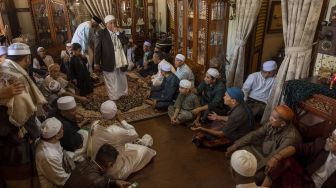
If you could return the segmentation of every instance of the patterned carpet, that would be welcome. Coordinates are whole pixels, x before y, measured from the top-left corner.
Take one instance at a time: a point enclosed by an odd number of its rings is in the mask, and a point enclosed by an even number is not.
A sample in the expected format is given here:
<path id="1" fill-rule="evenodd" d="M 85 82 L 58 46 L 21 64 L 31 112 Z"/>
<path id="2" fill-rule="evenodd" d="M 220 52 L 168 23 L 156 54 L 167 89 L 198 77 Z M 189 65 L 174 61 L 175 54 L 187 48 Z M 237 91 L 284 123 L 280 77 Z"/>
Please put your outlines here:
<path id="1" fill-rule="evenodd" d="M 144 104 L 144 100 L 149 96 L 150 91 L 150 87 L 142 77 L 133 72 L 129 72 L 127 75 L 128 83 L 129 95 L 123 96 L 116 102 L 118 109 L 118 113 L 120 117 L 128 122 L 134 122 L 148 119 L 161 116 L 166 114 L 166 112 L 158 112 L 154 110 L 150 105 Z M 88 96 L 88 102 L 79 102 L 78 108 L 78 112 L 86 118 L 93 120 L 91 121 L 101 119 L 100 110 L 100 106 L 104 101 L 108 100 L 106 89 L 104 84 L 95 88 L 94 93 Z"/>

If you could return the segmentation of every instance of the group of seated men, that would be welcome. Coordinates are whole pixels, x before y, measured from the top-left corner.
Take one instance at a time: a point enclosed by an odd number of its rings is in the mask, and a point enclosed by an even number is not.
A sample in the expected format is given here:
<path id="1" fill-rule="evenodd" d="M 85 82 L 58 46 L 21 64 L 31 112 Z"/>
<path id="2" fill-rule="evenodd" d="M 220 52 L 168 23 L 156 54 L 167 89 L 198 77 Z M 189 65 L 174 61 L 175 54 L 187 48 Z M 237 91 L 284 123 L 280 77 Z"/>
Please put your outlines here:
<path id="1" fill-rule="evenodd" d="M 74 59 L 69 67 L 48 62 L 42 47 L 38 49 L 41 55 L 33 64 L 33 69 L 30 69 L 30 47 L 21 43 L 14 43 L 7 49 L 7 56 L 1 63 L 0 72 L 1 76 L 0 105 L 0 119 L 4 126 L 1 127 L 1 142 L 0 149 L 5 152 L 1 155 L 0 170 L 1 175 L 10 187 L 12 177 L 18 176 L 13 172 L 19 170 L 32 172 L 26 167 L 35 163 L 41 187 L 71 187 L 79 185 L 83 187 L 103 187 L 116 185 L 120 187 L 127 187 L 130 183 L 115 179 L 126 179 L 130 174 L 143 168 L 157 153 L 148 147 L 152 145 L 152 138 L 147 134 L 140 140 L 133 126 L 118 117 L 116 104 L 110 100 L 101 104 L 100 110 L 102 117 L 91 125 L 89 132 L 81 128 L 88 122 L 76 112 L 77 105 L 75 99 L 86 100 L 84 96 L 94 88 L 88 90 L 86 84 L 89 76 L 85 60 L 80 54 L 80 46 L 72 43 L 70 61 Z M 268 122 L 256 130 L 255 119 L 260 118 L 269 97 L 277 67 L 274 61 L 264 62 L 261 71 L 249 75 L 242 89 L 234 87 L 226 88 L 219 70 L 215 68 L 208 69 L 202 82 L 196 86 L 193 73 L 185 62 L 185 57 L 181 54 L 175 55 L 175 67 L 165 59 L 164 53 L 157 50 L 153 55 L 152 61 L 158 67 L 157 72 L 145 76 L 152 82 L 152 90 L 146 102 L 158 110 L 167 110 L 172 125 L 185 124 L 190 125 L 195 134 L 192 140 L 198 146 L 214 147 L 228 144 L 227 157 L 240 148 L 247 155 L 255 157 L 257 164 L 253 173 L 239 172 L 233 155 L 231 161 L 232 168 L 239 173 L 237 180 L 240 184 L 251 183 L 269 187 L 278 185 L 289 187 L 333 187 L 335 183 L 335 171 L 336 131 L 327 139 L 319 139 L 312 143 L 302 143 L 301 136 L 292 123 L 295 115 L 292 109 L 285 105 L 279 105 L 274 109 Z M 53 94 L 57 94 L 55 105 L 57 110 L 49 112 L 47 118 L 40 124 L 38 117 L 47 110 L 40 107 L 49 102 L 44 98 L 49 96 L 44 93 L 42 88 Z M 291 156 L 295 154 L 305 157 L 308 161 L 307 168 L 303 168 Z M 68 89 L 70 80 L 76 85 Z M 61 67 L 71 72 L 61 73 Z M 34 82 L 34 78 L 39 83 L 40 90 Z M 36 152 L 33 147 L 37 139 Z M 32 71 L 32 78 L 27 74 Z M 72 88 L 79 91 L 73 93 Z M 44 74 L 43 66 L 47 67 Z"/>
<path id="2" fill-rule="evenodd" d="M 300 133 L 292 123 L 295 115 L 293 110 L 285 105 L 279 105 L 273 110 L 267 123 L 256 129 L 255 122 L 261 119 L 274 82 L 277 66 L 276 61 L 267 61 L 263 63 L 261 71 L 250 74 L 241 89 L 235 87 L 226 88 L 220 73 L 217 68 L 209 68 L 203 80 L 198 86 L 194 86 L 193 73 L 184 62 L 184 55 L 178 54 L 175 59 L 175 68 L 164 59 L 159 62 L 156 56 L 161 57 L 160 52 L 154 52 L 153 62 L 158 64 L 158 74 L 151 76 L 153 85 L 150 97 L 147 102 L 157 109 L 168 109 L 168 115 L 170 116 L 172 125 L 183 124 L 192 125 L 191 130 L 196 132 L 192 140 L 198 146 L 213 147 L 227 144 L 227 157 L 240 148 L 256 157 L 257 163 L 256 171 L 253 176 L 257 184 L 267 187 L 335 187 L 336 168 L 334 159 L 336 159 L 336 129 L 327 140 L 318 138 L 314 143 L 303 143 Z M 306 169 L 291 157 L 295 153 L 308 161 Z M 156 78 L 160 76 L 162 81 L 157 82 Z M 180 66 L 187 67 L 182 72 Z"/>
<path id="3" fill-rule="evenodd" d="M 60 65 L 53 62 L 48 65 L 46 61 L 52 59 L 50 56 L 45 56 L 44 49 L 39 47 L 40 60 L 34 62 L 33 70 L 30 61 L 30 47 L 22 43 L 12 43 L 5 51 L 5 57 L 0 66 L 1 83 L 0 96 L 0 120 L 2 124 L 0 130 L 1 143 L 0 168 L 1 186 L 17 187 L 19 182 L 30 178 L 35 174 L 31 172 L 36 168 L 39 179 L 39 183 L 42 188 L 61 187 L 74 187 L 74 185 L 84 187 L 125 187 L 130 184 L 124 181 L 129 175 L 141 169 L 153 159 L 157 152 L 149 147 L 154 143 L 152 137 L 147 134 L 140 138 L 134 127 L 119 117 L 117 106 L 113 101 L 109 100 L 101 104 L 101 116 L 87 128 L 88 120 L 78 114 L 76 100 L 86 100 L 85 96 L 87 89 L 78 84 L 87 86 L 88 82 L 79 79 L 88 74 L 87 67 L 82 56 L 75 51 L 81 50 L 77 43 L 71 44 L 70 70 L 73 70 L 69 74 L 60 72 Z M 76 79 L 69 79 L 68 75 L 77 75 Z M 74 67 L 78 59 L 78 66 Z M 71 82 L 76 83 L 71 86 Z"/>

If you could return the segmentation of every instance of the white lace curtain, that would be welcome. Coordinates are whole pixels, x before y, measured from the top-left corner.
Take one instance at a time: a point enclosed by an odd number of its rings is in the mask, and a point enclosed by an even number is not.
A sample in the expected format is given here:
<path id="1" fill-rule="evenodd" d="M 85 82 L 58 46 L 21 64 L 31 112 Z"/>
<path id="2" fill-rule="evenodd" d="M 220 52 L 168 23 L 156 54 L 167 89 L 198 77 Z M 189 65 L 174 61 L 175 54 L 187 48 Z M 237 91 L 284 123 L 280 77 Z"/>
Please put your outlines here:
<path id="1" fill-rule="evenodd" d="M 115 6 L 115 5 L 112 0 L 83 0 L 83 1 L 85 5 L 89 11 L 91 15 L 93 15 L 97 16 L 102 19 L 103 19 L 108 15 L 113 15 L 115 14 L 114 11 L 116 7 L 112 7 Z"/>
<path id="2" fill-rule="evenodd" d="M 308 77 L 311 60 L 312 45 L 321 10 L 323 4 L 321 0 L 281 0 L 283 29 L 285 48 L 285 57 L 278 71 L 265 111 L 262 122 L 266 122 L 269 118 L 272 110 L 281 102 L 281 97 L 283 86 L 286 80 L 299 79 Z"/>
<path id="3" fill-rule="evenodd" d="M 235 46 L 232 54 L 230 58 L 230 69 L 228 74 L 227 83 L 228 86 L 234 86 L 241 87 L 243 83 L 244 65 L 245 48 L 246 42 L 256 21 L 259 11 L 261 6 L 262 0 L 237 0 L 236 3 L 237 8 L 236 10 L 237 18 L 236 16 L 237 27 L 236 31 L 237 33 L 235 41 Z"/>

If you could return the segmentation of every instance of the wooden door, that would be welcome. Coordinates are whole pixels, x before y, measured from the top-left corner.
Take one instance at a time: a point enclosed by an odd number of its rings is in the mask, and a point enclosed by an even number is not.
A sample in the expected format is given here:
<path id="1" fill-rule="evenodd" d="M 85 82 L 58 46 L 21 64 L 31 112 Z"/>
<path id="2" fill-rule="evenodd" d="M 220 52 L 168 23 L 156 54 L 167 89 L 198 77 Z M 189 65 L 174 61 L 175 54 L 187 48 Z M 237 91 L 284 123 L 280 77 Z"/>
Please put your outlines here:
<path id="1" fill-rule="evenodd" d="M 260 11 L 259 12 L 256 24 L 250 35 L 249 39 L 246 46 L 246 51 L 245 74 L 244 78 L 245 78 L 251 73 L 256 72 L 260 70 L 262 55 L 264 42 L 266 26 L 267 17 L 269 8 L 269 4 L 270 0 L 263 0 Z"/>

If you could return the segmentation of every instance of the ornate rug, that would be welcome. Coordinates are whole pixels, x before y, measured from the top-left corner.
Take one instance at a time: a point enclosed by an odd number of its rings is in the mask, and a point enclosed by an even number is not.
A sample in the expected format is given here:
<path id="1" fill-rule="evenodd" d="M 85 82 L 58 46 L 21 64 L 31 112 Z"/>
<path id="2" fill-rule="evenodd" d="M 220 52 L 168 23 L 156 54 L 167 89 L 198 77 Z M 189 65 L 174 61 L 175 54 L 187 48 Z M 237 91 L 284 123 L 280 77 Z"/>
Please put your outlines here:
<path id="1" fill-rule="evenodd" d="M 127 72 L 128 88 L 128 96 L 122 96 L 119 100 L 115 101 L 118 108 L 118 113 L 120 117 L 128 122 L 134 122 L 144 120 L 161 116 L 167 114 L 167 112 L 158 112 L 153 109 L 150 105 L 144 103 L 144 101 L 149 95 L 150 91 L 150 87 L 143 78 L 134 72 Z M 101 119 L 100 109 L 100 105 L 107 100 L 108 100 L 108 96 L 106 91 L 105 84 L 102 84 L 94 89 L 93 94 L 89 95 L 87 102 L 78 102 L 78 112 L 86 118 L 90 119 L 92 121 Z"/>

